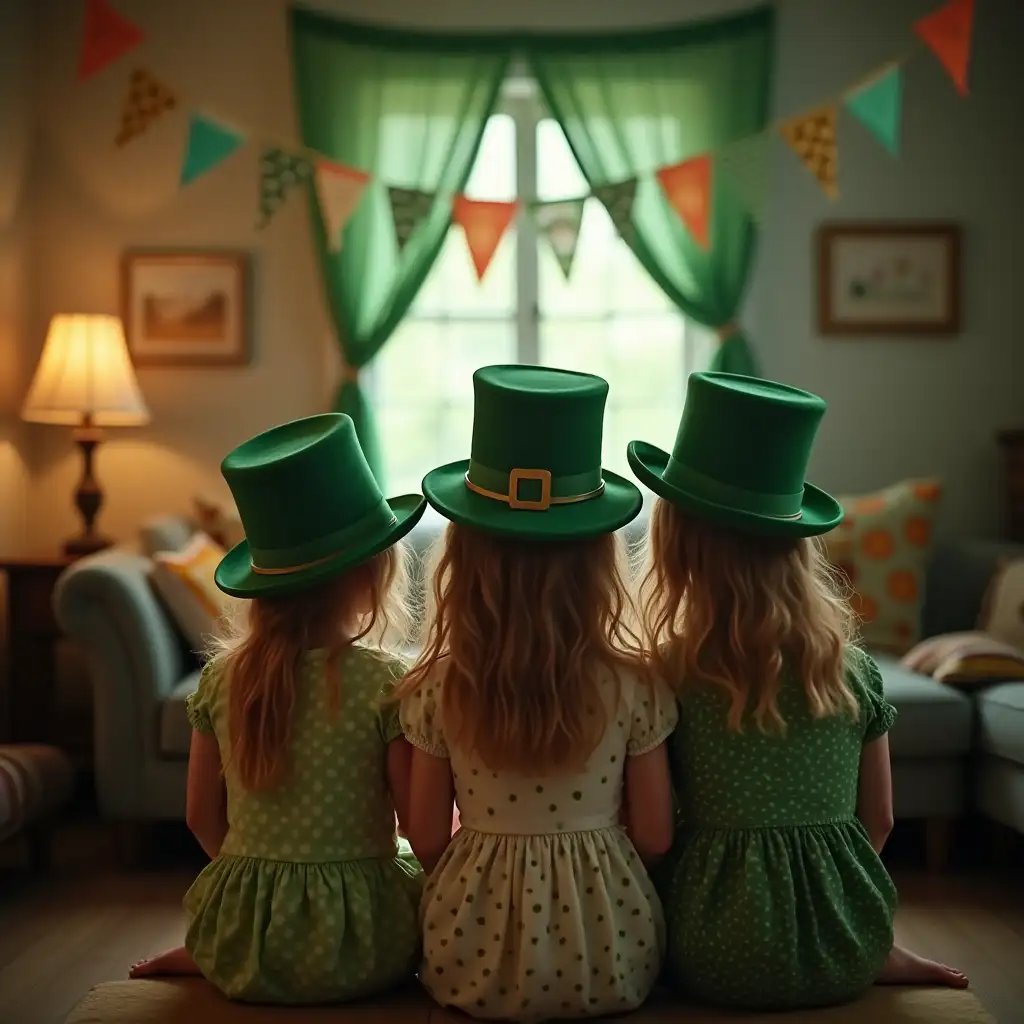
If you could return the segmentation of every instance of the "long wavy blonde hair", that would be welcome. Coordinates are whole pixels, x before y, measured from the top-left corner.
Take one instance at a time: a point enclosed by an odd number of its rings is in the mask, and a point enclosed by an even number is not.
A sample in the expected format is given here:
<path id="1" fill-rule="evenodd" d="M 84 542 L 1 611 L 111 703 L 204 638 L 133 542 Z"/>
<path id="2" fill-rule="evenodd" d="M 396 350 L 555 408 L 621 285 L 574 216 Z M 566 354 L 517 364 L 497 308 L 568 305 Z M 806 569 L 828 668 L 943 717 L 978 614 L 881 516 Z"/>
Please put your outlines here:
<path id="1" fill-rule="evenodd" d="M 854 619 L 839 576 L 832 570 L 816 540 L 752 537 L 689 517 L 670 502 L 659 499 L 653 512 L 647 540 L 647 568 L 640 589 L 645 638 L 656 673 L 675 689 L 705 682 L 721 687 L 729 697 L 728 726 L 739 731 L 750 708 L 759 730 L 786 730 L 777 702 L 783 672 L 791 672 L 802 682 L 813 717 L 823 717 L 846 711 L 858 715 L 858 704 L 845 679 L 846 650 L 854 631 Z"/>
<path id="2" fill-rule="evenodd" d="M 535 776 L 580 770 L 604 736 L 609 712 L 600 684 L 611 675 L 616 690 L 623 670 L 645 678 L 650 675 L 643 654 L 635 608 L 628 591 L 628 566 L 622 541 L 614 534 L 579 540 L 536 542 L 507 539 L 451 523 L 430 554 L 433 584 L 428 593 L 424 650 L 395 693 L 399 700 L 429 683 L 437 689 L 448 743 L 479 759 L 488 769 Z"/>
<path id="3" fill-rule="evenodd" d="M 383 651 L 395 648 L 408 638 L 410 619 L 408 604 L 408 554 L 400 543 L 328 581 L 293 594 L 242 601 L 237 614 L 227 624 L 226 635 L 216 642 L 212 656 L 228 688 L 228 719 L 231 747 L 229 760 L 246 790 L 269 790 L 278 787 L 288 776 L 292 721 L 299 690 L 303 656 L 309 649 L 326 647 L 331 666 L 349 645 L 364 639 Z M 337 672 L 326 672 L 330 710 L 337 711 L 339 701 Z"/>

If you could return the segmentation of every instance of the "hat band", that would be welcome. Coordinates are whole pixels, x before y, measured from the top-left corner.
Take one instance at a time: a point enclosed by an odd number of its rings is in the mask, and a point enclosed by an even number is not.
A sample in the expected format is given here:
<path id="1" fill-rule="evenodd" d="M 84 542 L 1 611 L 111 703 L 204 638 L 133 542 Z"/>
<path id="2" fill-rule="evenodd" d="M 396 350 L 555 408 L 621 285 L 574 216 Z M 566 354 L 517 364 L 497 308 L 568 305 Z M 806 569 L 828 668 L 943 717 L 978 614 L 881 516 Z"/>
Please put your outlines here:
<path id="1" fill-rule="evenodd" d="M 379 504 L 358 520 L 338 530 L 302 544 L 286 548 L 270 549 L 256 548 L 250 545 L 250 560 L 252 571 L 259 575 L 284 575 L 308 569 L 325 563 L 353 548 L 366 546 L 379 539 L 381 534 L 396 523 L 397 519 L 385 499 L 381 498 Z"/>
<path id="2" fill-rule="evenodd" d="M 580 474 L 554 476 L 549 470 L 516 468 L 506 471 L 494 469 L 471 459 L 465 482 L 468 489 L 486 498 L 507 503 L 510 509 L 544 511 L 553 505 L 561 505 L 581 502 L 598 496 L 603 493 L 605 485 L 600 467 Z M 520 484 L 525 481 L 537 481 L 540 485 L 540 497 L 535 499 L 527 499 L 520 496 Z"/>
<path id="3" fill-rule="evenodd" d="M 723 482 L 692 469 L 671 456 L 661 479 L 670 485 L 699 496 L 719 505 L 727 506 L 770 518 L 796 520 L 801 518 L 804 491 L 787 494 L 779 494 L 750 490 Z"/>

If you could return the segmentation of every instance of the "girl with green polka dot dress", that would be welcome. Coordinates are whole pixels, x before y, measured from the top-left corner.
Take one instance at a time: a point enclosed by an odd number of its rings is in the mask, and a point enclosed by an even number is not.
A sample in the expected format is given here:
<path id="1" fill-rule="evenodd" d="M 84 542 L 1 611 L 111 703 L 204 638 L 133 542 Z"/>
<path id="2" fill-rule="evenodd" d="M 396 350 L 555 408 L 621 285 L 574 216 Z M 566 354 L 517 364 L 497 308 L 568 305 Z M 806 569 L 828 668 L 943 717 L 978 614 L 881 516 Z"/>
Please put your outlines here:
<path id="1" fill-rule="evenodd" d="M 186 706 L 193 729 L 185 817 L 211 861 L 184 897 L 188 923 L 185 945 L 135 966 L 131 975 L 201 974 L 230 998 L 249 1002 L 295 1004 L 351 1000 L 413 980 L 419 957 L 420 934 L 417 916 L 423 875 L 407 843 L 396 837 L 396 821 L 407 818 L 411 749 L 403 738 L 396 707 L 387 700 L 404 666 L 380 646 L 384 636 L 403 624 L 405 571 L 401 539 L 421 517 L 426 504 L 419 494 L 384 500 L 365 461 L 350 417 L 334 413 L 284 424 L 247 441 L 228 455 L 221 468 L 239 510 L 247 538 L 222 559 L 214 577 L 221 591 L 248 602 L 239 618 L 245 622 L 206 666 Z"/>
<path id="2" fill-rule="evenodd" d="M 422 485 L 428 501 L 451 522 L 437 552 L 432 611 L 423 654 L 399 686 L 403 726 L 414 748 L 408 836 L 429 875 L 421 910 L 425 944 L 419 979 L 436 1001 L 482 1018 L 525 1020 L 607 1014 L 633 1009 L 645 1000 L 661 968 L 664 932 L 661 908 L 644 864 L 664 854 L 672 839 L 671 791 L 665 740 L 676 722 L 672 694 L 650 683 L 638 639 L 627 621 L 629 606 L 615 531 L 637 516 L 642 500 L 634 484 L 601 468 L 602 422 L 608 384 L 597 377 L 538 367 L 485 367 L 474 375 L 475 405 L 472 458 L 428 473 Z M 452 798 L 457 801 L 462 827 L 451 837 Z M 625 795 L 629 830 L 619 824 Z"/>
<path id="3" fill-rule="evenodd" d="M 671 455 L 645 442 L 631 442 L 627 455 L 637 477 L 659 496 L 649 531 L 647 572 L 641 590 L 646 631 L 656 673 L 676 689 L 680 720 L 669 744 L 678 812 L 676 843 L 657 875 L 668 924 L 667 979 L 689 996 L 724 1006 L 765 1011 L 824 1006 L 854 999 L 873 983 L 967 985 L 965 976 L 893 944 L 896 892 L 879 856 L 893 822 L 887 733 L 895 717 L 873 660 L 850 643 L 851 614 L 814 539 L 836 527 L 844 515 L 836 500 L 804 480 L 812 444 L 826 404 L 813 394 L 763 380 L 718 373 L 691 375 L 682 420 Z"/>

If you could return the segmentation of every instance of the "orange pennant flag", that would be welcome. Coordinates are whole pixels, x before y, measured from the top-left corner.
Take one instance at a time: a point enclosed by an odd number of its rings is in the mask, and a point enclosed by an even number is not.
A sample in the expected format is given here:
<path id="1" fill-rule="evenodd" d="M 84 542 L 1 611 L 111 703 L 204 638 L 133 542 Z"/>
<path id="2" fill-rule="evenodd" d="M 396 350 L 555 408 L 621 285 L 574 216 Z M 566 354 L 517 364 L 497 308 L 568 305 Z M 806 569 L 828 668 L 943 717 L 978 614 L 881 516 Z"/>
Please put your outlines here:
<path id="1" fill-rule="evenodd" d="M 477 201 L 458 194 L 454 200 L 452 209 L 454 222 L 462 226 L 478 278 L 481 281 L 505 232 L 516 214 L 519 205 L 515 202 Z"/>
<path id="2" fill-rule="evenodd" d="M 84 31 L 80 53 L 78 75 L 79 81 L 84 81 L 139 45 L 144 39 L 142 31 L 133 23 L 116 12 L 106 0 L 87 0 Z"/>
<path id="3" fill-rule="evenodd" d="M 838 197 L 838 154 L 836 136 L 837 111 L 835 106 L 827 106 L 808 113 L 791 117 L 779 126 L 779 133 L 795 153 L 807 170 L 814 175 L 820 187 L 831 200 Z"/>
<path id="4" fill-rule="evenodd" d="M 678 164 L 658 169 L 656 176 L 668 200 L 698 244 L 705 250 L 709 248 L 709 232 L 711 211 L 713 163 L 709 154 L 703 154 Z"/>
<path id="5" fill-rule="evenodd" d="M 970 58 L 975 0 L 951 0 L 947 4 L 917 21 L 914 26 L 916 33 L 931 49 L 947 71 L 961 95 L 968 94 L 967 75 Z"/>

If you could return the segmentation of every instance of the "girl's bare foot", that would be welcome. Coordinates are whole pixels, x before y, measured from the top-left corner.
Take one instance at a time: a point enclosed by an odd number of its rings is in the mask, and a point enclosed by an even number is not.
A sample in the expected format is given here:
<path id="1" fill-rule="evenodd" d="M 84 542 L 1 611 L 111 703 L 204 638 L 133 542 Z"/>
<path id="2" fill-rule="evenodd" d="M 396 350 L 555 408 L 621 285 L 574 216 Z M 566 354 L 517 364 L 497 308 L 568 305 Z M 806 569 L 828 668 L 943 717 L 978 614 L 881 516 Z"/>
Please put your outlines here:
<path id="1" fill-rule="evenodd" d="M 945 965 L 922 957 L 898 945 L 894 945 L 881 971 L 876 979 L 876 984 L 887 985 L 935 985 L 961 989 L 969 986 L 968 978 L 961 972 Z"/>
<path id="2" fill-rule="evenodd" d="M 184 947 L 178 947 L 134 964 L 129 971 L 129 977 L 133 979 L 162 975 L 197 975 L 201 973 L 190 955 Z"/>

